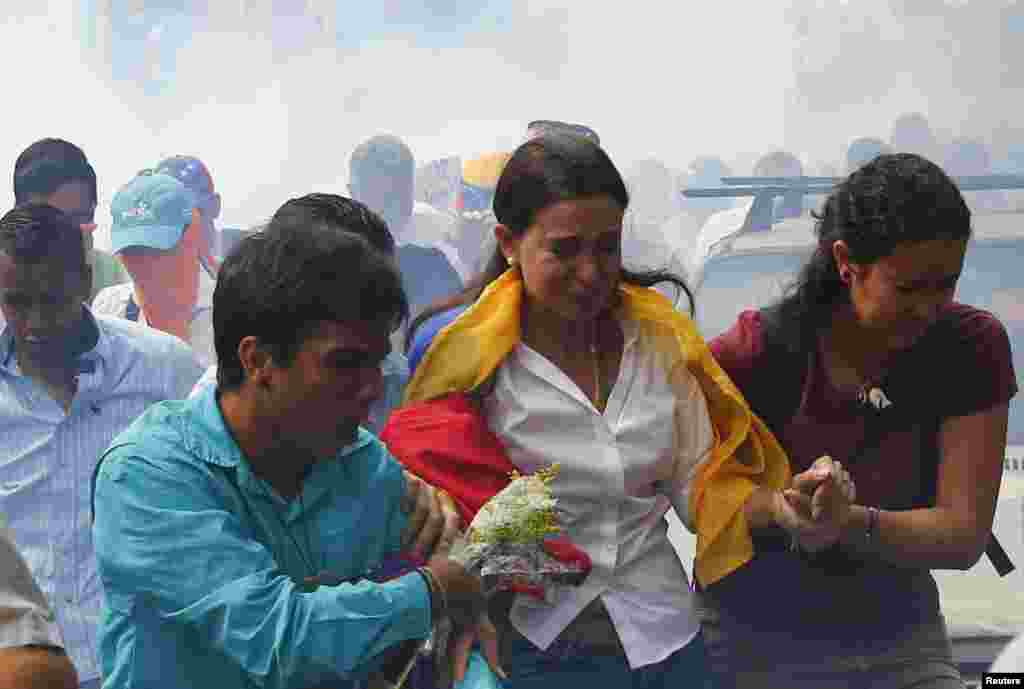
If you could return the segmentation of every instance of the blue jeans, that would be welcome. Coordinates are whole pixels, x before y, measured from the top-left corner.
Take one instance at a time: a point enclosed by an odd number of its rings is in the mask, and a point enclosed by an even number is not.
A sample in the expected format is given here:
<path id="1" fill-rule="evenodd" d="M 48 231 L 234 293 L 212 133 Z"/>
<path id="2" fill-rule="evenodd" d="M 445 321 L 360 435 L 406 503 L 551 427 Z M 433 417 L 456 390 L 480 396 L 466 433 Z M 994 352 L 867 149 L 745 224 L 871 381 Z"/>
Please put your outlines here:
<path id="1" fill-rule="evenodd" d="M 544 652 L 522 637 L 512 640 L 508 664 L 503 667 L 510 678 L 502 682 L 503 689 L 567 689 L 573 687 L 592 689 L 712 689 L 714 685 L 709 670 L 703 636 L 700 632 L 690 643 L 659 663 L 631 670 L 625 656 L 618 654 L 597 654 L 557 642 Z"/>

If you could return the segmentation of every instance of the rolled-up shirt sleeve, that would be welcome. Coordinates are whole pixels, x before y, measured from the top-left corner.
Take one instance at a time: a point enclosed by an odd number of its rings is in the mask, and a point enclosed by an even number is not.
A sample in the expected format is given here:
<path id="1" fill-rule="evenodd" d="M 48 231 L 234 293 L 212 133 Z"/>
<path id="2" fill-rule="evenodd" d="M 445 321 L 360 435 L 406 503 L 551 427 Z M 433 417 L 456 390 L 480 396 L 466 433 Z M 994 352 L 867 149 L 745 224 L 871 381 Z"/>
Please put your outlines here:
<path id="1" fill-rule="evenodd" d="M 690 508 L 691 489 L 699 472 L 710 459 L 715 441 L 715 432 L 712 425 L 707 400 L 695 376 L 684 366 L 679 366 L 671 374 L 673 387 L 676 392 L 675 423 L 676 427 L 675 460 L 671 483 L 667 495 L 678 517 L 691 532 L 695 532 L 695 524 Z"/>
<path id="2" fill-rule="evenodd" d="M 9 648 L 33 645 L 63 648 L 63 640 L 55 618 L 44 595 L 34 580 L 27 564 L 16 549 L 12 534 L 6 527 L 0 526 L 0 648 Z"/>
<path id="3" fill-rule="evenodd" d="M 160 624 L 187 627 L 191 638 L 240 667 L 258 686 L 270 688 L 298 687 L 330 677 L 358 677 L 367 661 L 403 640 L 427 638 L 431 628 L 429 593 L 421 576 L 415 572 L 382 584 L 366 582 L 321 587 L 314 592 L 302 592 L 277 565 L 271 553 L 230 508 L 232 492 L 200 466 L 183 463 L 166 463 L 128 454 L 118 455 L 115 449 L 100 466 L 95 487 L 96 512 L 94 530 L 97 559 L 109 606 L 141 607 Z"/>

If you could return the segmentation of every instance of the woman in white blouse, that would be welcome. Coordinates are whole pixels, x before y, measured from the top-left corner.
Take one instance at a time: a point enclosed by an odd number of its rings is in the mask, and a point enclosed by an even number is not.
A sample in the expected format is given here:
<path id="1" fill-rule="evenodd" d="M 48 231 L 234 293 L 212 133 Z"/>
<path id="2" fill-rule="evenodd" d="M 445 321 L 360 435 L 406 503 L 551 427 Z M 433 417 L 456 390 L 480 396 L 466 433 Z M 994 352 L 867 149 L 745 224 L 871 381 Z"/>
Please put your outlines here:
<path id="1" fill-rule="evenodd" d="M 740 511 L 749 493 L 735 490 L 740 483 L 786 486 L 785 457 L 715 363 L 690 322 L 650 286 L 668 280 L 689 293 L 682 281 L 666 273 L 638 274 L 623 269 L 620 249 L 624 213 L 629 199 L 623 180 L 603 149 L 581 138 L 543 137 L 520 146 L 503 172 L 495 195 L 498 249 L 484 273 L 461 294 L 423 313 L 411 326 L 436 335 L 407 389 L 407 401 L 430 400 L 451 391 L 470 390 L 515 468 L 526 473 L 555 463 L 561 467 L 553 486 L 565 535 L 591 557 L 593 568 L 581 587 L 552 587 L 543 601 L 521 594 L 491 615 L 501 638 L 504 687 L 710 687 L 703 641 L 688 576 L 668 536 L 665 515 L 671 506 L 687 526 L 700 534 L 718 505 L 733 504 L 732 513 L 717 512 L 717 532 L 747 533 Z M 710 528 L 703 552 L 716 554 L 695 566 L 700 579 L 723 577 L 750 557 L 720 549 Z M 705 501 L 691 495 L 724 467 L 733 472 L 724 493 L 704 492 Z M 446 321 L 444 312 L 468 304 L 469 308 L 439 333 L 434 318 Z M 403 458 L 397 441 L 417 428 L 412 424 L 394 432 L 396 457 Z M 447 485 L 424 473 L 424 479 L 451 490 Z"/>

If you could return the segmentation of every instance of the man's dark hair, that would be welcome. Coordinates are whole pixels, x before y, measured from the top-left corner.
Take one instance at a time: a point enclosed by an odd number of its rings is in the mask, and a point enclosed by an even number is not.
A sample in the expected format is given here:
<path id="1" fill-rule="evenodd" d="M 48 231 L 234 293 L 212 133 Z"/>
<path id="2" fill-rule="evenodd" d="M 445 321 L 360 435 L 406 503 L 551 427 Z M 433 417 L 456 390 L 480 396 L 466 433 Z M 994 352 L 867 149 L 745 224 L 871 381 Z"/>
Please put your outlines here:
<path id="1" fill-rule="evenodd" d="M 218 365 L 218 386 L 223 390 L 237 389 L 244 381 L 244 370 L 237 353 L 240 341 L 247 336 L 257 336 L 279 366 L 289 366 L 309 334 L 321 321 L 354 322 L 388 322 L 393 331 L 409 318 L 409 306 L 395 261 L 367 238 L 379 236 L 384 223 L 363 205 L 348 198 L 321 203 L 307 196 L 287 202 L 274 216 L 264 231 L 244 237 L 223 262 L 213 296 L 213 317 Z"/>
<path id="2" fill-rule="evenodd" d="M 364 205 L 351 199 L 336 194 L 315 193 L 291 199 L 277 210 L 271 221 L 283 230 L 292 227 L 301 227 L 310 223 L 318 223 L 325 228 L 334 227 L 343 227 L 365 238 L 378 250 L 392 256 L 395 252 L 395 240 L 383 219 Z"/>
<path id="3" fill-rule="evenodd" d="M 56 138 L 47 138 L 35 142 L 22 152 L 16 160 L 13 178 L 13 184 L 16 203 L 20 205 L 29 201 L 31 196 L 36 194 L 47 195 L 54 193 L 63 184 L 76 181 L 84 182 L 89 189 L 93 203 L 98 199 L 96 174 L 81 148 L 65 140 Z"/>
<path id="4" fill-rule="evenodd" d="M 57 259 L 70 271 L 78 271 L 83 275 L 87 269 L 86 252 L 82 232 L 64 212 L 45 204 L 27 204 L 10 210 L 0 220 L 0 252 L 8 256 L 19 264 L 35 264 Z"/>

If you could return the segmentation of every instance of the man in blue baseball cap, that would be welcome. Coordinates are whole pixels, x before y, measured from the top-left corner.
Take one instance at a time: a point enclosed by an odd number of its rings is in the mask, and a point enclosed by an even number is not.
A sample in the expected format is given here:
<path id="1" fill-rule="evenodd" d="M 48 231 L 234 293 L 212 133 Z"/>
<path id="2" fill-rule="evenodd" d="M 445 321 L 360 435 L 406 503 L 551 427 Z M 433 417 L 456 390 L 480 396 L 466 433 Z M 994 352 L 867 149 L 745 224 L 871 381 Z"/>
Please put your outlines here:
<path id="1" fill-rule="evenodd" d="M 176 178 L 194 194 L 199 212 L 203 233 L 203 244 L 201 248 L 200 261 L 205 273 L 214 280 L 220 263 L 217 258 L 219 234 L 214 222 L 219 218 L 221 211 L 221 195 L 216 192 L 211 174 L 207 166 L 198 158 L 185 155 L 175 155 L 163 160 L 154 168 L 155 172 L 166 174 Z"/>
<path id="2" fill-rule="evenodd" d="M 215 364 L 211 301 L 200 297 L 200 259 L 205 245 L 200 208 L 196 195 L 175 177 L 153 171 L 144 171 L 116 193 L 111 205 L 112 221 L 111 234 L 112 250 L 122 261 L 132 278 L 132 284 L 114 286 L 102 291 L 94 300 L 93 309 L 98 313 L 134 320 L 177 336 L 191 345 L 204 366 Z"/>

